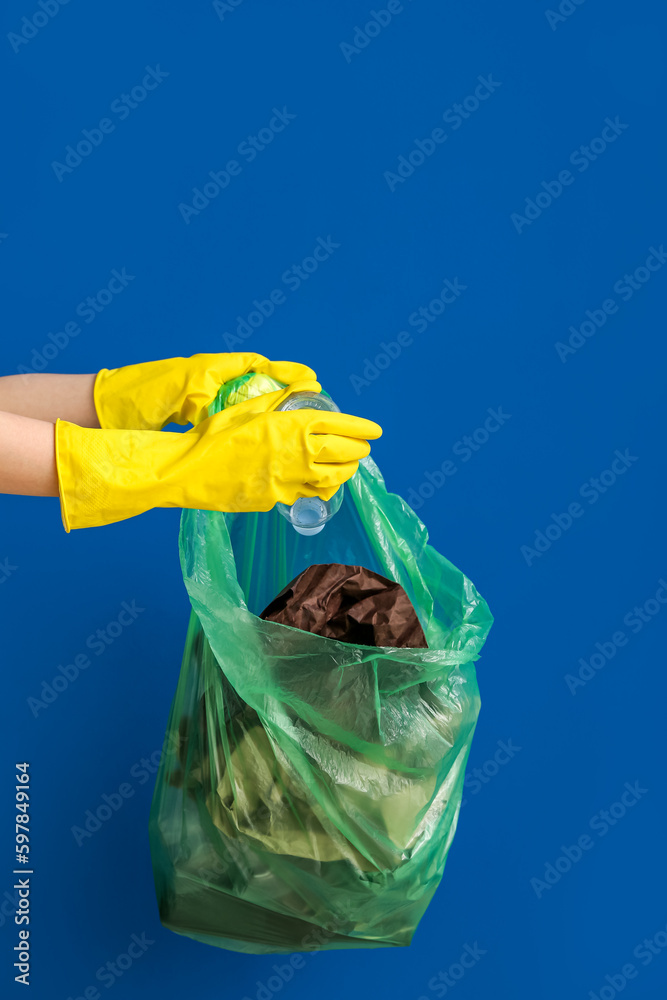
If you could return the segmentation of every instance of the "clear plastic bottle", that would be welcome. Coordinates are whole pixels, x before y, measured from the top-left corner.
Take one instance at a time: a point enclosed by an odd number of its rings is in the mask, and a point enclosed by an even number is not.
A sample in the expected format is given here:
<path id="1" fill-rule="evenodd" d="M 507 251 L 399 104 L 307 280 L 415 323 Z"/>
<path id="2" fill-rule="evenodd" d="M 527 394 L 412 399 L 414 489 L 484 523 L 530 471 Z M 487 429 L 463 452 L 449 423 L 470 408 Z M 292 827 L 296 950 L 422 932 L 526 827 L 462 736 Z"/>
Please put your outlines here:
<path id="1" fill-rule="evenodd" d="M 298 533 L 307 536 L 314 535 L 322 531 L 325 525 L 339 509 L 342 503 L 345 487 L 341 485 L 334 495 L 326 502 L 318 497 L 299 497 L 292 506 L 276 503 L 276 508 L 292 525 Z M 305 408 L 341 412 L 331 398 L 323 393 L 304 391 L 292 394 L 278 409 L 283 410 L 292 410 Z"/>

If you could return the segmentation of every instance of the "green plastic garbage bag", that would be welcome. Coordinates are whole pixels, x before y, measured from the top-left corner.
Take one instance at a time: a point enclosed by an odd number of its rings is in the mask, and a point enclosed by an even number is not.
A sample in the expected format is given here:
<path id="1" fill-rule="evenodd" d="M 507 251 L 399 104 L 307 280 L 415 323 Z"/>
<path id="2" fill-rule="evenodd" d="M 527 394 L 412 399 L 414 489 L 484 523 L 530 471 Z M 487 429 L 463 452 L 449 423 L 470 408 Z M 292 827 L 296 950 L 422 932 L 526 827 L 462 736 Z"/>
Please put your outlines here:
<path id="1" fill-rule="evenodd" d="M 465 767 L 480 705 L 474 665 L 493 621 L 488 607 L 471 582 L 428 544 L 426 528 L 404 500 L 388 492 L 376 463 L 367 457 L 346 486 L 342 508 L 317 536 L 300 536 L 277 511 L 235 514 L 184 510 L 179 539 L 182 572 L 193 610 L 152 804 L 149 835 L 160 918 L 164 926 L 199 941 L 235 951 L 262 953 L 408 945 L 441 879 L 458 818 Z M 429 648 L 359 647 L 258 617 L 267 604 L 306 567 L 333 562 L 363 566 L 400 584 L 407 591 L 424 631 Z M 210 411 L 221 408 L 230 395 L 221 390 Z"/>

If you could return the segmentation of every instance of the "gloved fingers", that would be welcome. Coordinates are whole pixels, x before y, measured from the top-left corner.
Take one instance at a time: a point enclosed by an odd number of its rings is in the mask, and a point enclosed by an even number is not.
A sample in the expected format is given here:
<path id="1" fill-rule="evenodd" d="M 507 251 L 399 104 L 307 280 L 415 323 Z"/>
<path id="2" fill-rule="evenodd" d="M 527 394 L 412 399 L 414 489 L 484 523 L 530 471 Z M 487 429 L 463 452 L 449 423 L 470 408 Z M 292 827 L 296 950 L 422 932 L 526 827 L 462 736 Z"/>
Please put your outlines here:
<path id="1" fill-rule="evenodd" d="M 288 362 L 273 362 L 262 355 L 254 352 L 241 353 L 197 354 L 189 358 L 183 374 L 185 381 L 181 392 L 184 397 L 181 411 L 177 418 L 178 423 L 189 422 L 198 423 L 207 416 L 208 405 L 222 384 L 250 372 L 261 373 L 288 386 L 305 381 L 309 383 L 305 388 L 309 391 L 319 392 L 321 388 L 312 369 L 305 365 Z"/>
<path id="2" fill-rule="evenodd" d="M 382 434 L 382 428 L 374 421 L 344 413 L 309 410 L 294 411 L 305 414 L 304 420 L 307 424 L 307 430 L 312 434 L 333 434 L 355 438 L 361 438 L 372 440 L 379 438 Z"/>
<path id="3" fill-rule="evenodd" d="M 317 377 L 314 371 L 307 365 L 286 361 L 273 361 L 260 354 L 253 352 L 242 352 L 238 353 L 202 354 L 193 356 L 197 366 L 204 366 L 217 376 L 220 384 L 239 376 L 252 372 L 264 374 L 287 385 L 302 380 L 316 381 Z"/>
<path id="4" fill-rule="evenodd" d="M 283 485 L 280 494 L 280 501 L 291 507 L 299 497 L 318 497 L 325 501 L 330 500 L 339 489 L 343 481 L 347 481 L 356 471 L 357 463 L 351 463 L 346 469 L 345 480 L 337 481 L 330 484 L 323 482 L 294 482 Z"/>
<path id="5" fill-rule="evenodd" d="M 193 355 L 189 358 L 189 375 L 205 372 L 214 383 L 220 384 L 245 374 L 251 371 L 264 370 L 263 366 L 268 363 L 268 359 L 255 352 L 249 352 L 229 353 L 221 352 L 219 353 L 201 353 Z"/>
<path id="6" fill-rule="evenodd" d="M 255 397 L 237 404 L 225 412 L 233 413 L 240 410 L 243 414 L 256 413 L 266 413 L 274 410 L 288 398 L 294 391 L 321 393 L 321 385 L 316 381 L 309 379 L 304 379 L 296 382 L 284 388 Z M 292 411 L 298 413 L 304 411 Z"/>
<path id="7" fill-rule="evenodd" d="M 260 372 L 278 381 L 290 386 L 294 383 L 304 380 L 317 381 L 317 375 L 311 368 L 303 364 L 284 361 L 271 361 L 265 359 L 261 366 L 253 365 L 252 370 L 256 372 Z"/>
<path id="8" fill-rule="evenodd" d="M 371 446 L 365 438 L 348 437 L 335 434 L 309 434 L 308 439 L 308 449 L 315 463 L 336 463 L 357 462 L 370 454 Z"/>
<path id="9" fill-rule="evenodd" d="M 276 394 L 268 393 L 263 396 L 258 398 L 265 399 L 273 397 L 269 405 L 266 407 L 265 412 L 274 409 L 283 402 L 291 395 L 297 392 L 310 392 L 321 393 L 321 384 L 314 379 L 306 378 L 295 381 L 282 390 L 278 390 Z M 289 413 L 302 411 L 288 411 Z"/>
<path id="10" fill-rule="evenodd" d="M 359 462 L 355 461 L 325 464 L 316 464 L 311 467 L 310 479 L 307 485 L 317 489 L 319 496 L 323 499 L 329 499 L 338 488 L 356 474 Z M 329 496 L 323 496 L 322 490 L 328 491 Z"/>
<path id="11" fill-rule="evenodd" d="M 194 427 L 190 428 L 186 433 L 190 433 L 198 427 L 201 429 L 206 420 L 211 421 L 211 426 L 218 428 L 239 426 L 255 417 L 273 410 L 283 402 L 297 387 L 297 391 L 321 392 L 321 386 L 317 381 L 305 380 L 294 385 L 255 397 L 238 403 L 207 418 Z M 293 413 L 284 413 L 287 419 L 292 418 Z M 305 411 L 293 411 L 294 415 Z"/>
<path id="12" fill-rule="evenodd" d="M 318 492 L 318 496 L 323 500 L 326 501 L 330 500 L 341 487 L 342 483 L 338 484 L 335 484 L 330 487 L 324 488 L 321 487 Z M 358 462 L 353 464 L 354 471 L 348 476 L 346 475 L 345 482 L 355 474 L 358 467 Z"/>
<path id="13" fill-rule="evenodd" d="M 320 496 L 321 491 L 314 484 L 300 482 L 291 482 L 283 484 L 278 491 L 278 502 L 282 502 L 288 506 L 292 506 L 299 497 L 313 497 Z"/>

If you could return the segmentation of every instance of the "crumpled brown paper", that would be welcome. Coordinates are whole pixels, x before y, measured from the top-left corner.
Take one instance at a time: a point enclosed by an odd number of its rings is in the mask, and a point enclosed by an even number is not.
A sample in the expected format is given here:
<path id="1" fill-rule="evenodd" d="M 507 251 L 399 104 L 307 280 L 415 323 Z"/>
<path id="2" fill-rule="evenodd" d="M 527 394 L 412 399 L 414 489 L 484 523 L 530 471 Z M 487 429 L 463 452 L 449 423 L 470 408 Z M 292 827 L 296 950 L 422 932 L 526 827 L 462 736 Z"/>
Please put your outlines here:
<path id="1" fill-rule="evenodd" d="M 397 647 L 427 647 L 425 636 L 416 613 L 404 589 L 398 584 L 364 567 L 334 563 L 312 565 L 289 583 L 261 614 L 261 618 L 357 645 Z"/>

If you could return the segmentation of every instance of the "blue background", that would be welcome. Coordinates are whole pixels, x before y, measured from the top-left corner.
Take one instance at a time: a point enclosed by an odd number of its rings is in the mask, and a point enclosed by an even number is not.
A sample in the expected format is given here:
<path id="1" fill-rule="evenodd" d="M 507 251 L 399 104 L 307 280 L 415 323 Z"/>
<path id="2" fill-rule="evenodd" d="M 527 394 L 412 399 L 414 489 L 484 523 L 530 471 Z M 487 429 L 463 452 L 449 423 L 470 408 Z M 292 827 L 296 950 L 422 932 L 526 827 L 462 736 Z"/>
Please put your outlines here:
<path id="1" fill-rule="evenodd" d="M 667 240 L 665 181 L 665 16 L 659 2 L 584 2 L 550 24 L 543 4 L 412 0 L 356 52 L 342 48 L 369 19 L 370 4 L 243 1 L 227 10 L 203 3 L 66 4 L 24 44 L 7 38 L 40 9 L 35 0 L 6 0 L 2 19 L 3 165 L 0 253 L 3 374 L 30 367 L 86 297 L 105 287 L 114 268 L 135 276 L 120 294 L 44 365 L 45 372 L 85 372 L 163 357 L 227 349 L 238 324 L 323 237 L 340 245 L 239 348 L 310 363 L 341 408 L 378 420 L 385 435 L 372 449 L 392 491 L 416 497 L 433 544 L 473 579 L 497 619 L 478 666 L 483 707 L 469 763 L 486 777 L 469 785 L 445 877 L 409 949 L 312 954 L 279 992 L 284 997 L 513 998 L 612 997 L 627 962 L 638 970 L 623 990 L 628 999 L 665 997 L 667 948 L 644 966 L 632 950 L 666 929 L 663 771 L 665 606 L 650 603 L 667 571 L 664 507 L 665 266 L 629 295 L 613 287 Z M 159 750 L 179 669 L 189 610 L 177 557 L 178 510 L 159 510 L 108 527 L 64 534 L 56 499 L 2 497 L 3 614 L 2 727 L 2 980 L 14 996 L 11 852 L 14 761 L 30 760 L 33 792 L 32 997 L 80 997 L 100 967 L 126 950 L 133 932 L 153 942 L 113 986 L 115 997 L 256 998 L 277 960 L 218 951 L 169 933 L 157 921 L 146 825 L 154 780 L 139 763 Z M 32 697 L 133 599 L 144 611 L 48 708 L 30 711 Z M 71 830 L 125 781 L 135 794 L 80 847 Z M 225 189 L 186 222 L 181 206 L 233 157 L 243 166 Z M 52 165 L 106 116 L 116 128 L 59 181 Z M 619 308 L 563 362 L 555 347 L 610 297 Z M 157 65 L 168 75 L 124 120 L 109 107 Z M 238 145 L 269 123 L 276 107 L 297 116 L 249 163 Z M 524 225 L 510 218 L 568 167 L 574 181 Z M 572 692 L 566 680 L 620 629 L 628 642 Z M 595 845 L 546 889 L 533 882 L 586 832 Z M 408 318 L 438 295 L 446 277 L 466 289 L 421 331 Z M 634 460 L 593 504 L 579 490 L 627 449 Z M 646 791 L 602 837 L 589 823 L 621 798 L 626 781 Z M 627 127 L 581 171 L 569 156 L 602 133 L 607 117 Z M 584 512 L 537 556 L 522 551 L 575 501 Z M 386 178 L 438 126 L 448 137 L 400 182 Z M 511 417 L 465 460 L 461 444 L 498 406 Z M 466 119 L 442 118 L 490 74 L 499 86 Z M 452 987 L 437 979 L 474 943 L 484 954 Z M 396 359 L 376 358 L 404 329 L 413 337 Z M 426 478 L 449 458 L 458 470 L 434 491 Z M 521 748 L 499 769 L 492 763 L 500 740 Z M 648 601 L 647 621 L 634 631 L 623 618 Z"/>

